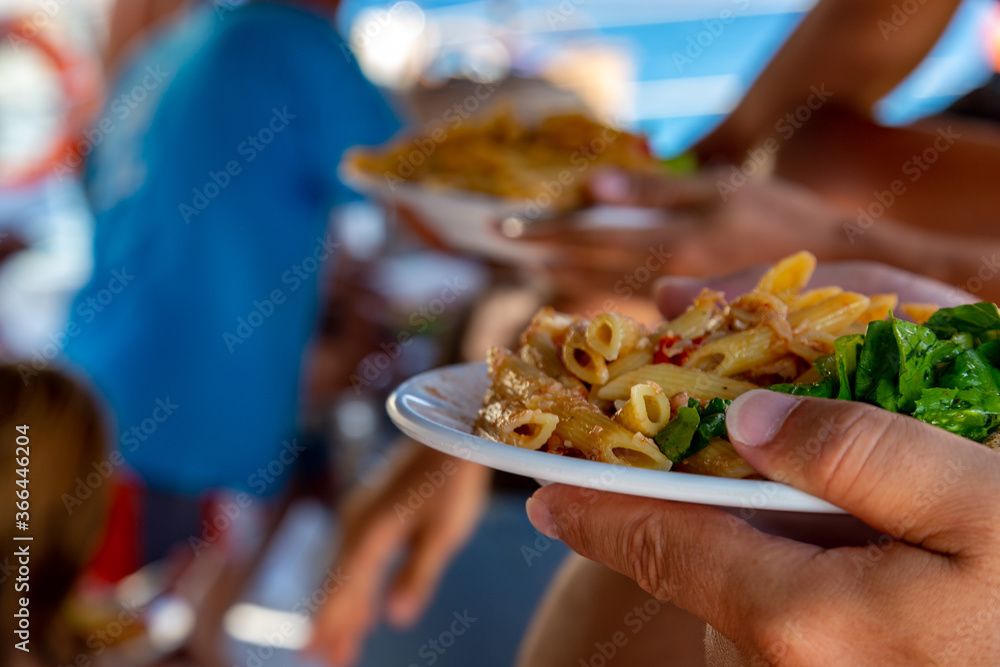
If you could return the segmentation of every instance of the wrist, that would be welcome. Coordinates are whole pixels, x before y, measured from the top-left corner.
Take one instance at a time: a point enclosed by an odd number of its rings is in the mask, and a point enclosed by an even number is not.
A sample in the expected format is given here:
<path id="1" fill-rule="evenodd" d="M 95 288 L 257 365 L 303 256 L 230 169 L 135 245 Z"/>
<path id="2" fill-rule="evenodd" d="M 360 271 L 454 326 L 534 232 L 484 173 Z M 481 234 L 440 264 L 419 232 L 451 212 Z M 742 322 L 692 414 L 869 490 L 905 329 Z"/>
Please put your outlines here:
<path id="1" fill-rule="evenodd" d="M 937 235 L 886 219 L 873 219 L 863 216 L 856 219 L 845 219 L 842 225 L 843 242 L 840 247 L 845 254 L 841 259 L 863 260 L 893 265 L 899 268 L 947 282 L 951 276 L 943 260 L 949 253 L 940 245 L 950 240 L 945 238 L 937 239 Z"/>

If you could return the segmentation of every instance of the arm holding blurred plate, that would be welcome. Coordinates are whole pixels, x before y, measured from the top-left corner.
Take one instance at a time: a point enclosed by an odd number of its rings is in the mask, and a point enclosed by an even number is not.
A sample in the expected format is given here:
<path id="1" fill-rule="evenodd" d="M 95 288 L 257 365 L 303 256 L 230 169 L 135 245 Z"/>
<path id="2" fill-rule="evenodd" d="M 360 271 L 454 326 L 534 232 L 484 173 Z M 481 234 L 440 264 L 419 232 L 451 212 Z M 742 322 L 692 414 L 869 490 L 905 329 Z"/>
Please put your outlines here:
<path id="1" fill-rule="evenodd" d="M 882 262 L 954 285 L 985 299 L 995 300 L 1000 297 L 1000 267 L 992 260 L 1000 244 L 995 238 L 958 237 L 916 228 L 883 217 L 866 226 L 836 210 L 809 191 L 782 181 L 747 183 L 733 192 L 710 172 L 687 178 L 716 188 L 715 198 L 703 206 L 670 210 L 669 224 L 644 231 L 639 239 L 634 232 L 628 243 L 642 248 L 661 243 L 670 256 L 661 273 L 695 276 L 718 275 L 775 259 L 805 248 L 824 261 L 859 260 Z M 612 205 L 661 208 L 669 205 L 669 193 L 677 189 L 677 179 L 603 171 L 590 182 L 590 191 L 595 202 Z M 557 239 L 575 254 L 586 248 L 597 250 L 622 243 L 622 233 L 574 233 L 572 238 Z M 538 238 L 538 242 L 553 243 L 555 239 Z"/>

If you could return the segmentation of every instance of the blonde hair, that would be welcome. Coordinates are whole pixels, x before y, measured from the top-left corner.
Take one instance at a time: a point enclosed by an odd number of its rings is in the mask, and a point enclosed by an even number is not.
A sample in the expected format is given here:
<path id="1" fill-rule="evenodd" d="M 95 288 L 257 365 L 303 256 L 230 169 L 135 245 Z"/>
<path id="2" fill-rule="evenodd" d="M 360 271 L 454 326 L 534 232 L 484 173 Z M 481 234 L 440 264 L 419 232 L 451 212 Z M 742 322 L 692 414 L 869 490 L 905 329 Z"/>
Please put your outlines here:
<path id="1" fill-rule="evenodd" d="M 0 589 L 0 607 L 5 627 L 12 623 L 21 597 L 30 598 L 31 654 L 40 657 L 42 664 L 62 664 L 73 661 L 74 640 L 59 617 L 60 606 L 99 540 L 106 516 L 108 489 L 98 488 L 83 502 L 66 503 L 66 498 L 74 498 L 75 487 L 106 455 L 106 433 L 96 402 L 82 386 L 57 372 L 45 371 L 24 380 L 13 365 L 0 365 L 0 500 L 0 546 L 0 563 L 8 574 Z M 30 545 L 30 589 L 26 592 L 15 592 L 14 582 L 19 564 L 10 545 Z M 27 531 L 15 530 L 15 491 L 21 490 L 19 469 L 26 468 L 29 519 Z M 13 628 L 3 633 L 10 643 L 2 651 L 13 651 Z M 27 438 L 28 465 L 23 467 L 25 450 L 17 447 L 25 442 L 21 431 Z M 13 542 L 15 535 L 33 537 L 31 542 Z"/>

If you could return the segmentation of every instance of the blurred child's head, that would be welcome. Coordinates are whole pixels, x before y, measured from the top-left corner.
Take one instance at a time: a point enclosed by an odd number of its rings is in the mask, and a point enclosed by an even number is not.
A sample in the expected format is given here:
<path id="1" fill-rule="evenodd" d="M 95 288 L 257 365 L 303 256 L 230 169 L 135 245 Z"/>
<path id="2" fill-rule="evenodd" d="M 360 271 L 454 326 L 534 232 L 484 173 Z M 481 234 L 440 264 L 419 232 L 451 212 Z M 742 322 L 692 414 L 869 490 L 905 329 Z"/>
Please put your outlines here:
<path id="1" fill-rule="evenodd" d="M 75 498 L 77 480 L 84 480 L 105 457 L 105 432 L 96 403 L 80 385 L 55 372 L 43 371 L 25 381 L 14 366 L 0 364 L 0 500 L 0 566 L 0 608 L 6 628 L 12 624 L 22 596 L 30 599 L 31 654 L 43 664 L 72 664 L 74 645 L 58 618 L 59 607 L 89 557 L 103 528 L 107 493 L 103 480 L 82 503 Z M 18 562 L 13 550 L 26 543 L 30 550 L 30 575 L 28 591 L 15 591 Z M 15 530 L 16 491 L 28 489 L 28 531 Z M 12 629 L 3 633 L 8 643 L 0 650 L 0 664 L 10 664 L 3 657 L 16 641 Z M 17 439 L 24 432 L 28 439 L 27 447 L 19 450 Z M 31 542 L 14 542 L 14 535 L 33 537 Z M 25 477 L 18 471 L 26 467 L 27 482 L 17 483 Z"/>

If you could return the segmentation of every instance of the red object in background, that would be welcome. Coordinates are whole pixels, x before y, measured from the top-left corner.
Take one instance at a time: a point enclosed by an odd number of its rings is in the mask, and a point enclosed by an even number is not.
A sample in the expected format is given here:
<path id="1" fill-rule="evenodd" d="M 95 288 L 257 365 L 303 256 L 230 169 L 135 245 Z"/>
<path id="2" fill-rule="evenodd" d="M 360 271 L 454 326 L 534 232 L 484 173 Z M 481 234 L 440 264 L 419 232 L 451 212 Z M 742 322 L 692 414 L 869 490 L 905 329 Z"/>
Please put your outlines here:
<path id="1" fill-rule="evenodd" d="M 25 186 L 43 178 L 60 167 L 73 172 L 83 163 L 79 133 L 90 120 L 91 106 L 100 99 L 100 75 L 96 65 L 82 58 L 74 57 L 48 39 L 44 30 L 35 25 L 28 16 L 0 21 L 0 39 L 16 48 L 32 48 L 48 61 L 58 76 L 64 102 L 70 110 L 61 136 L 53 142 L 53 148 L 46 156 L 20 170 L 6 182 L 0 179 L 0 185 L 13 188 Z"/>
<path id="2" fill-rule="evenodd" d="M 142 505 L 142 486 L 137 482 L 127 479 L 120 478 L 110 481 L 112 487 L 111 498 L 107 521 L 101 544 L 86 571 L 87 577 L 93 580 L 114 584 L 138 570 L 142 563 L 141 549 L 142 535 L 141 511 Z"/>

